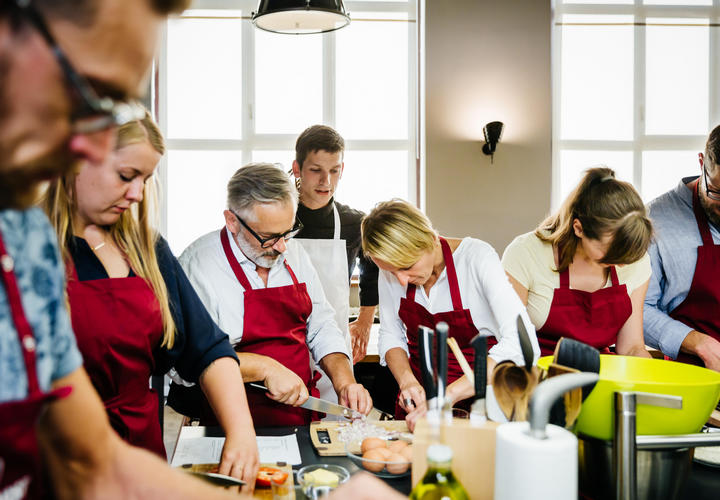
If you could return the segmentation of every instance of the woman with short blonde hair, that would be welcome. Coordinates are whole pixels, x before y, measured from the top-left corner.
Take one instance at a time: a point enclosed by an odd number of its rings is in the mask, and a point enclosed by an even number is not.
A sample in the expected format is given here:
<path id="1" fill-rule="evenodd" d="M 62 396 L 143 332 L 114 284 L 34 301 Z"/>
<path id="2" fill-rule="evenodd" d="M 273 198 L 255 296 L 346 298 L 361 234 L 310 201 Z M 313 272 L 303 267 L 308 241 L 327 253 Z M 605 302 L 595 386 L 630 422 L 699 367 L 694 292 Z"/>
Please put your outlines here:
<path id="1" fill-rule="evenodd" d="M 206 393 L 227 435 L 219 472 L 239 477 L 252 485 L 258 468 L 258 454 L 255 436 L 236 356 L 225 335 L 211 319 L 168 246 L 153 225 L 155 193 L 155 171 L 165 149 L 159 130 L 147 112 L 142 120 L 128 123 L 117 129 L 117 147 L 102 164 L 83 162 L 72 172 L 52 182 L 44 196 L 43 205 L 56 231 L 66 265 L 68 278 L 67 293 L 73 327 L 87 372 L 104 403 L 113 428 L 128 442 L 166 457 L 158 415 L 158 397 L 147 386 L 151 374 L 161 375 L 174 367 L 185 380 L 198 383 Z"/>
<path id="2" fill-rule="evenodd" d="M 642 325 L 642 310 L 651 272 L 647 251 L 652 234 L 652 227 L 641 198 L 632 185 L 616 179 L 614 171 L 605 166 L 588 169 L 557 212 L 545 219 L 535 231 L 517 237 L 504 251 L 503 264 L 511 283 L 524 303 L 535 326 L 543 355 L 552 354 L 559 338 L 570 337 L 607 352 L 610 346 L 615 345 L 615 353 L 648 357 L 644 344 Z"/>
<path id="3" fill-rule="evenodd" d="M 498 255 L 488 243 L 472 238 L 446 238 L 439 235 L 425 215 L 406 201 L 395 199 L 377 205 L 362 222 L 362 244 L 364 253 L 373 260 L 380 270 L 378 286 L 380 315 L 379 351 L 381 362 L 388 365 L 398 383 L 400 390 L 396 411 L 398 418 L 406 415 L 410 428 L 426 410 L 425 393 L 421 385 L 418 349 L 418 326 L 434 328 L 440 320 L 449 324 L 449 336 L 456 339 L 467 360 L 472 364 L 474 351 L 468 342 L 481 330 L 489 334 L 488 374 L 492 372 L 496 362 L 511 360 L 518 364 L 524 364 L 517 333 L 517 318 L 521 315 L 531 338 L 535 353 L 539 352 L 532 325 L 526 315 L 524 308 L 505 277 Z M 448 359 L 448 378 L 447 397 L 453 403 L 472 397 L 473 389 L 452 354 Z"/>

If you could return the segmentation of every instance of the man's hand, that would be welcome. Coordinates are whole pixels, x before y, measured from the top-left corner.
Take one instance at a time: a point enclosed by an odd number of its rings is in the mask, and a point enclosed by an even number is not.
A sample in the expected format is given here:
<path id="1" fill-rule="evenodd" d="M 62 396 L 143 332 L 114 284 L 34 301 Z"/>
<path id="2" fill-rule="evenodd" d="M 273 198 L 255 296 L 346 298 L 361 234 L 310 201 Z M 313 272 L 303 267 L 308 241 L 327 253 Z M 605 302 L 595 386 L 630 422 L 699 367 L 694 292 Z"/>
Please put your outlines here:
<path id="1" fill-rule="evenodd" d="M 408 383 L 400 386 L 399 401 L 399 406 L 409 414 L 416 409 L 426 407 L 426 397 L 424 389 L 414 378 Z"/>
<path id="2" fill-rule="evenodd" d="M 696 331 L 692 331 L 688 336 L 693 335 L 694 352 L 704 363 L 706 367 L 712 370 L 720 372 L 720 343 L 711 336 Z M 683 342 L 683 347 L 685 347 L 685 342 Z"/>
<path id="3" fill-rule="evenodd" d="M 423 402 L 407 414 L 405 419 L 407 425 L 410 432 L 414 432 L 414 428 L 418 420 L 423 417 L 427 414 L 427 407 L 426 402 Z"/>
<path id="4" fill-rule="evenodd" d="M 253 429 L 249 429 L 249 432 L 245 432 L 238 435 L 227 435 L 223 448 L 218 472 L 245 481 L 247 484 L 240 490 L 245 493 L 252 494 L 259 466 L 259 455 L 255 433 Z"/>
<path id="5" fill-rule="evenodd" d="M 369 393 L 361 384 L 355 383 L 350 383 L 340 388 L 338 392 L 338 398 L 339 404 L 349 407 L 365 415 L 369 413 L 373 406 L 372 400 Z"/>
<path id="6" fill-rule="evenodd" d="M 374 306 L 361 306 L 359 315 L 357 319 L 349 324 L 349 331 L 351 338 L 352 348 L 353 364 L 362 360 L 367 354 L 367 348 L 370 335 L 371 327 L 373 323 L 375 308 Z"/>
<path id="7" fill-rule="evenodd" d="M 269 391 L 267 395 L 271 399 L 281 403 L 296 406 L 303 404 L 308 398 L 309 394 L 306 386 L 300 377 L 277 361 L 273 361 L 267 369 L 264 382 Z"/>

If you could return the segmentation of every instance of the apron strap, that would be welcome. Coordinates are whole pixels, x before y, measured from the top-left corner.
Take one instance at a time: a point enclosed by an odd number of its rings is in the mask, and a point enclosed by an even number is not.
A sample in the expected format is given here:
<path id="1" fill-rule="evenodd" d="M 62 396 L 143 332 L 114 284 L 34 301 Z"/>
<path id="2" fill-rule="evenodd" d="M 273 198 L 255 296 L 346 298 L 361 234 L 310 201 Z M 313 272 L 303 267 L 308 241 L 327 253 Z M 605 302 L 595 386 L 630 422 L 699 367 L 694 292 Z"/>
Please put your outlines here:
<path id="1" fill-rule="evenodd" d="M 16 328 L 18 340 L 22 351 L 28 384 L 28 393 L 33 395 L 41 392 L 37 378 L 35 350 L 36 346 L 35 338 L 31 327 L 28 321 L 23 308 L 21 296 L 14 271 L 14 261 L 7 251 L 2 238 L 2 234 L 0 234 L 0 272 L 7 295 L 13 321 Z"/>
<path id="2" fill-rule="evenodd" d="M 560 273 L 560 288 L 569 289 L 569 267 L 561 272 Z"/>
<path id="3" fill-rule="evenodd" d="M 333 202 L 334 227 L 334 231 L 333 238 L 334 240 L 340 239 L 341 226 L 339 214 L 335 202 Z"/>
<path id="4" fill-rule="evenodd" d="M 463 310 L 462 300 L 460 294 L 458 282 L 451 249 L 446 239 L 442 237 L 439 237 L 442 251 L 445 262 L 447 279 L 449 284 L 450 292 L 454 310 L 459 311 Z"/>
<path id="5" fill-rule="evenodd" d="M 699 179 L 695 183 L 693 191 L 693 209 L 694 213 L 702 240 L 704 246 L 713 246 L 714 244 L 708 222 L 707 217 L 702 208 L 699 201 Z"/>
<path id="6" fill-rule="evenodd" d="M 298 287 L 299 283 L 298 280 L 295 274 L 289 265 L 286 259 L 284 259 L 284 264 L 286 268 L 290 275 L 294 285 Z"/>
<path id="7" fill-rule="evenodd" d="M 619 281 L 616 269 L 616 266 L 610 266 L 610 273 L 611 281 L 613 286 L 617 286 L 619 285 Z"/>
<path id="8" fill-rule="evenodd" d="M 247 277 L 232 251 L 227 233 L 228 232 L 226 228 L 222 228 L 220 232 L 220 236 L 223 249 L 231 268 L 244 290 L 253 290 Z"/>

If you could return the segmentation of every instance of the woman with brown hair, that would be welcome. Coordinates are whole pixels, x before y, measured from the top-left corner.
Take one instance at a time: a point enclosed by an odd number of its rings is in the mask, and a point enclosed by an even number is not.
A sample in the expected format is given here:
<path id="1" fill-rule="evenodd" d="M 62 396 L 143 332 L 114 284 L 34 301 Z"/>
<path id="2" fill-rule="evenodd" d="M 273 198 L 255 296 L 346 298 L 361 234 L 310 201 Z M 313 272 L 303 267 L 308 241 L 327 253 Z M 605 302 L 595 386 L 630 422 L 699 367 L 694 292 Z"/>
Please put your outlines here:
<path id="1" fill-rule="evenodd" d="M 518 236 L 505 250 L 502 262 L 511 283 L 525 305 L 536 329 L 542 355 L 552 354 L 559 338 L 567 336 L 606 351 L 614 344 L 616 354 L 649 357 L 643 338 L 643 304 L 651 273 L 650 263 L 647 251 L 653 231 L 641 198 L 631 184 L 617 180 L 613 170 L 605 167 L 588 169 L 578 185 L 564 202 L 558 212 L 550 216 L 533 232 Z"/>
<path id="2" fill-rule="evenodd" d="M 220 472 L 246 480 L 251 488 L 258 468 L 258 452 L 237 358 L 225 334 L 213 322 L 165 241 L 154 228 L 152 222 L 156 167 L 165 151 L 162 136 L 147 112 L 144 119 L 118 127 L 116 150 L 101 164 L 84 161 L 74 172 L 52 182 L 45 195 L 44 207 L 56 231 L 67 269 L 67 293 L 73 326 L 86 370 L 103 401 L 113 428 L 129 443 L 152 451 L 166 458 L 159 421 L 157 396 L 147 387 L 150 374 L 164 374 L 173 366 L 185 380 L 198 383 L 205 392 L 227 436 L 221 457 Z"/>

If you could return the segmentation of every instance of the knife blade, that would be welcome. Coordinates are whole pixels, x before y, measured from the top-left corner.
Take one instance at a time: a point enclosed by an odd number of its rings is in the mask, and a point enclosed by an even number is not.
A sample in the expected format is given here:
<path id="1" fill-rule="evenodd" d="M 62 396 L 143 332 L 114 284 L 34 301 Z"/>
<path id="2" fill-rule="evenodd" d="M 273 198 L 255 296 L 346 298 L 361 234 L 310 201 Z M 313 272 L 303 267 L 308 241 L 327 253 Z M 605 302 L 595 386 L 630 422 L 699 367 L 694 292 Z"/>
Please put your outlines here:
<path id="1" fill-rule="evenodd" d="M 470 342 L 474 350 L 474 389 L 475 391 L 474 400 L 471 406 L 471 420 L 476 420 L 482 422 L 486 421 L 486 405 L 485 400 L 486 396 L 487 376 L 487 339 L 479 332 Z"/>
<path id="2" fill-rule="evenodd" d="M 446 400 L 447 375 L 448 367 L 448 348 L 447 341 L 449 328 L 446 322 L 439 322 L 436 326 L 437 348 L 437 383 L 438 405 L 444 410 L 450 410 L 450 402 Z"/>
<path id="3" fill-rule="evenodd" d="M 420 367 L 423 387 L 425 391 L 428 409 L 434 409 L 437 405 L 437 386 L 434 372 L 433 351 L 433 347 L 434 333 L 432 329 L 422 326 L 418 327 Z"/>
<path id="4" fill-rule="evenodd" d="M 348 407 L 319 398 L 308 396 L 308 399 L 302 404 L 299 407 L 318 412 L 334 415 L 342 416 L 348 419 L 363 418 L 362 414 Z M 370 420 L 392 420 L 393 416 L 373 407 L 366 418 Z M 248 386 L 268 392 L 267 386 L 257 383 L 249 383 Z"/>
<path id="5" fill-rule="evenodd" d="M 217 473 L 210 472 L 188 471 L 186 472 L 199 478 L 218 486 L 228 487 L 231 486 L 242 486 L 246 484 L 244 481 L 237 479 L 233 477 Z"/>
<path id="6" fill-rule="evenodd" d="M 350 408 L 325 400 L 311 396 L 308 396 L 308 398 L 305 402 L 298 406 L 306 409 L 323 413 L 342 416 L 346 418 L 351 419 L 360 414 Z M 251 387 L 268 392 L 267 386 L 257 383 L 248 383 Z"/>
<path id="7" fill-rule="evenodd" d="M 523 320 L 521 315 L 517 315 L 517 327 L 520 345 L 525 364 L 525 368 L 528 372 L 532 370 L 534 355 L 532 344 L 528 334 Z"/>

